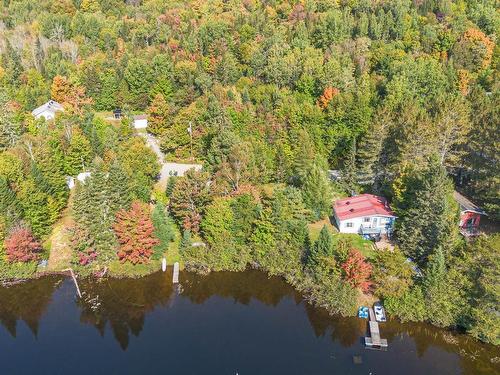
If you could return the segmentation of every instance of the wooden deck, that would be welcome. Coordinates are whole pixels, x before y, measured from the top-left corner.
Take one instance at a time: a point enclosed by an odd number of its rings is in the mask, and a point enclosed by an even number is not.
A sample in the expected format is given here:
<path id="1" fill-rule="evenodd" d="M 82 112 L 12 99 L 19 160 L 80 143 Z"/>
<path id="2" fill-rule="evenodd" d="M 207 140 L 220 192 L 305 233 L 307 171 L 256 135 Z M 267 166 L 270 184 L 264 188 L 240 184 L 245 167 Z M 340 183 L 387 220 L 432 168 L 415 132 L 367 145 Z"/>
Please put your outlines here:
<path id="1" fill-rule="evenodd" d="M 370 319 L 369 323 L 370 337 L 365 337 L 365 344 L 367 347 L 382 348 L 388 348 L 388 343 L 386 339 L 382 339 L 380 336 L 379 324 L 376 320 L 375 314 L 373 308 L 369 307 L 369 317 Z"/>

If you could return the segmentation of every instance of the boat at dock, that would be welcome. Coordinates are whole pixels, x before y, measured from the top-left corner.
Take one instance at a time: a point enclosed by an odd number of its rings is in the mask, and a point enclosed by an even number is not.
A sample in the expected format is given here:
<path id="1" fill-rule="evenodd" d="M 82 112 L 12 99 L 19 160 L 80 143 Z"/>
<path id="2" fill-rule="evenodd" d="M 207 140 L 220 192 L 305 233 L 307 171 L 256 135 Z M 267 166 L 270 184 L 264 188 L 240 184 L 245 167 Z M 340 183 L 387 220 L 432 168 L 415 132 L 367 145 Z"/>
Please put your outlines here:
<path id="1" fill-rule="evenodd" d="M 374 309 L 375 317 L 377 322 L 386 322 L 386 315 L 384 307 L 378 302 L 374 304 Z"/>

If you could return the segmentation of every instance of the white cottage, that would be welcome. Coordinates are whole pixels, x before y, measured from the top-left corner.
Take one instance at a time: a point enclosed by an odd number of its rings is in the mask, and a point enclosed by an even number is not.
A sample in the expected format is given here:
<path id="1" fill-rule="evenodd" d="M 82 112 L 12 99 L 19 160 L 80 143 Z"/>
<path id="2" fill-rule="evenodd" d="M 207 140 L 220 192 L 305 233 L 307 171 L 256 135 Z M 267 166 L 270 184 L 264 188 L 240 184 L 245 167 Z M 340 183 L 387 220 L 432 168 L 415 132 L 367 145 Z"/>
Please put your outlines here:
<path id="1" fill-rule="evenodd" d="M 41 117 L 45 118 L 45 120 L 50 121 L 48 120 L 53 120 L 55 117 L 56 112 L 60 111 L 64 111 L 64 110 L 63 106 L 59 103 L 53 100 L 50 100 L 41 106 L 35 109 L 31 112 L 35 119 L 39 119 Z"/>
<path id="2" fill-rule="evenodd" d="M 148 124 L 147 115 L 145 114 L 140 114 L 142 115 L 137 115 L 133 116 L 133 125 L 135 129 L 146 129 Z"/>
<path id="3" fill-rule="evenodd" d="M 392 234 L 394 223 L 396 217 L 389 206 L 386 199 L 382 197 L 370 194 L 360 194 L 362 195 L 342 199 L 335 201 L 333 208 L 335 221 L 336 221 L 338 228 L 341 233 L 355 233 L 368 236 L 378 236 L 382 234 Z"/>

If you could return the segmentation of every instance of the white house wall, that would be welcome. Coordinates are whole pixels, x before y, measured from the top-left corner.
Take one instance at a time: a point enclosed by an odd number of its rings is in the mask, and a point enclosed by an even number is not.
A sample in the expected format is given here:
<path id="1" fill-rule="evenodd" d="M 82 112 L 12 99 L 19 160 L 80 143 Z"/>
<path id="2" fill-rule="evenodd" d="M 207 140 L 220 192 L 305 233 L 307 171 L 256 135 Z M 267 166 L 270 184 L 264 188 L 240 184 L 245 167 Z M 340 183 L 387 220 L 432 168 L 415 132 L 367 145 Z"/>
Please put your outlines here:
<path id="1" fill-rule="evenodd" d="M 148 124 L 148 123 L 147 119 L 143 119 L 139 120 L 134 120 L 134 128 L 137 129 L 146 129 Z"/>
<path id="2" fill-rule="evenodd" d="M 391 217 L 386 216 L 382 216 L 372 215 L 374 216 L 369 216 L 352 218 L 343 220 L 339 220 L 335 217 L 340 233 L 352 233 L 359 234 L 362 225 L 365 224 L 366 227 L 371 227 L 372 222 L 373 218 L 377 218 L 377 224 L 376 228 L 381 230 L 381 233 L 385 233 L 387 224 L 386 219 L 391 219 Z M 364 222 L 365 217 L 370 217 L 370 222 Z M 347 227 L 347 223 L 352 223 L 352 226 Z"/>

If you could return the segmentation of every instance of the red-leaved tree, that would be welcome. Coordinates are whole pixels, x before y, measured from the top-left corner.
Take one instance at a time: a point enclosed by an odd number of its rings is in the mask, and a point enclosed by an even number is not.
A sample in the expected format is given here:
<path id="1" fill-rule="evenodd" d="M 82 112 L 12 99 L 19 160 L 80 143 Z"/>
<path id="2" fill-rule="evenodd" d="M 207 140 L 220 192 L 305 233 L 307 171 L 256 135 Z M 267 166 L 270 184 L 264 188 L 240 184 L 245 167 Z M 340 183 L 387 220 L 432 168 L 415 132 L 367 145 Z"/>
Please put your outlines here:
<path id="1" fill-rule="evenodd" d="M 344 280 L 352 286 L 356 288 L 360 288 L 362 291 L 366 292 L 369 288 L 371 284 L 369 280 L 372 270 L 372 266 L 366 261 L 364 256 L 358 251 L 352 248 L 346 261 L 341 266 L 344 273 Z"/>
<path id="2" fill-rule="evenodd" d="M 117 253 L 118 257 L 122 263 L 128 261 L 134 264 L 143 263 L 147 263 L 150 259 L 153 253 L 153 247 L 159 244 L 159 240 L 154 236 L 154 227 L 150 215 L 149 207 L 145 204 L 137 201 L 132 203 L 130 210 L 122 210 L 117 213 L 114 228 L 120 247 Z"/>
<path id="3" fill-rule="evenodd" d="M 5 249 L 8 261 L 11 262 L 26 262 L 39 260 L 39 255 L 42 251 L 42 246 L 35 238 L 30 230 L 25 228 L 17 228 L 11 232 L 5 241 Z"/>

